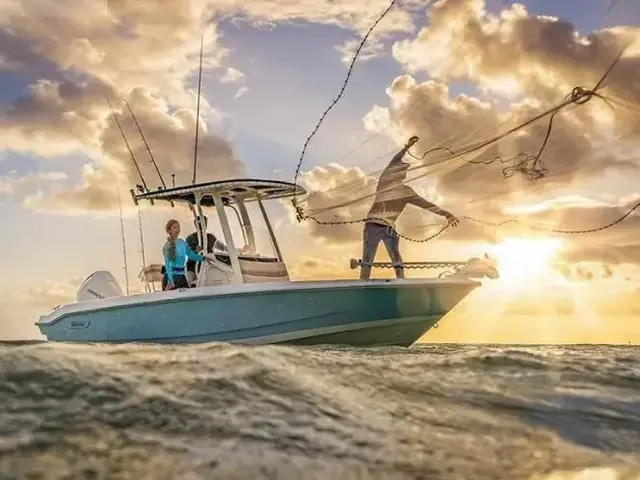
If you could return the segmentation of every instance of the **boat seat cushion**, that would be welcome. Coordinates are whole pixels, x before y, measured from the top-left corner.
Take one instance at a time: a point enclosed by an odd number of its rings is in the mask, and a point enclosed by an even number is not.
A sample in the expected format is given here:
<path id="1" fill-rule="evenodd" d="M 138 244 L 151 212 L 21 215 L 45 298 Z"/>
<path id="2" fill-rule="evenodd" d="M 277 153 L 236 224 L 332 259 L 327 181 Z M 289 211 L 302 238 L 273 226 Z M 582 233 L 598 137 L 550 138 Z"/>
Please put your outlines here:
<path id="1" fill-rule="evenodd" d="M 279 279 L 288 278 L 288 272 L 286 266 L 283 262 L 279 262 L 277 258 L 271 257 L 259 257 L 240 255 L 239 260 L 242 273 L 245 277 L 257 277 Z M 215 256 L 218 261 L 230 266 L 231 262 L 229 256 L 224 254 L 216 254 Z"/>

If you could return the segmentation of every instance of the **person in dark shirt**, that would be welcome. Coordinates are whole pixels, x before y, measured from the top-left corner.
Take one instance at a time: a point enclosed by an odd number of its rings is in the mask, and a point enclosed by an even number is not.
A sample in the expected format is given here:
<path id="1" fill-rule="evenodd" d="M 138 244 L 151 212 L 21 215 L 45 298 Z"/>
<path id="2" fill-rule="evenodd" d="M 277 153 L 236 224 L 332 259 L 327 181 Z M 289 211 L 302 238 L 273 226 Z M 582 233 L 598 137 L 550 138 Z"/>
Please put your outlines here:
<path id="1" fill-rule="evenodd" d="M 399 238 L 395 230 L 395 222 L 406 206 L 412 204 L 442 216 L 446 218 L 451 226 L 458 225 L 458 219 L 453 215 L 421 197 L 410 187 L 405 184 L 406 177 L 409 164 L 402 160 L 409 149 L 420 139 L 416 136 L 412 136 L 401 150 L 396 154 L 382 173 L 379 179 L 373 204 L 367 216 L 363 233 L 363 248 L 362 263 L 360 275 L 360 280 L 369 280 L 371 272 L 371 264 L 374 260 L 380 240 L 384 243 L 391 260 L 394 264 L 402 264 L 402 259 L 399 249 Z M 404 269 L 400 266 L 395 266 L 395 273 L 397 278 L 404 278 Z"/>
<path id="2" fill-rule="evenodd" d="M 195 232 L 186 237 L 185 241 L 190 248 L 195 252 L 202 253 L 202 247 L 199 243 L 198 232 L 197 233 L 199 219 L 194 220 Z M 207 232 L 207 253 L 213 253 L 214 249 L 220 250 L 226 252 L 228 248 L 212 234 Z M 188 272 L 193 272 L 194 277 L 197 271 L 196 266 L 200 263 L 190 260 L 188 260 L 186 264 L 186 268 Z M 208 220 L 205 215 L 203 218 L 205 233 L 207 229 Z"/>

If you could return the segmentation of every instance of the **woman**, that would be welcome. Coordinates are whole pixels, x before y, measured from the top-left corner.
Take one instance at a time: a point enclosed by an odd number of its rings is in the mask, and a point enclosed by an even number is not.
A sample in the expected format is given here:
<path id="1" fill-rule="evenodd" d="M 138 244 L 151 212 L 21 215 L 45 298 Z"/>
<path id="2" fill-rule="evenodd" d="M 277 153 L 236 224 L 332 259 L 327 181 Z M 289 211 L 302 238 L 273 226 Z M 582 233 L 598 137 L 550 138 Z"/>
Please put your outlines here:
<path id="1" fill-rule="evenodd" d="M 174 219 L 167 221 L 166 230 L 168 235 L 167 240 L 163 248 L 165 271 L 163 276 L 162 285 L 163 290 L 171 290 L 177 288 L 189 288 L 189 284 L 185 276 L 185 263 L 186 257 L 194 261 L 202 262 L 204 261 L 211 262 L 211 260 L 193 252 L 184 240 L 178 237 L 181 231 L 180 223 Z"/>

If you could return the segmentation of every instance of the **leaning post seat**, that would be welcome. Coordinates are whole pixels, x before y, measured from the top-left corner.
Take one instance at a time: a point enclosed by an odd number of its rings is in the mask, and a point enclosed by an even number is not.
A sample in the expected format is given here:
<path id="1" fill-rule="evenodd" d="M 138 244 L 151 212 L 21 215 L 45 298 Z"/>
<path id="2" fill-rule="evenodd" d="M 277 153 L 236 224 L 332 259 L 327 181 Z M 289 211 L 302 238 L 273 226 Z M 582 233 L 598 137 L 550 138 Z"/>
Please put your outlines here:
<path id="1" fill-rule="evenodd" d="M 288 271 L 284 262 L 280 262 L 277 258 L 246 255 L 239 255 L 240 268 L 243 276 L 244 283 L 274 282 L 283 281 L 289 281 Z M 216 262 L 226 265 L 231 269 L 231 261 L 228 254 L 216 253 L 215 256 Z"/>

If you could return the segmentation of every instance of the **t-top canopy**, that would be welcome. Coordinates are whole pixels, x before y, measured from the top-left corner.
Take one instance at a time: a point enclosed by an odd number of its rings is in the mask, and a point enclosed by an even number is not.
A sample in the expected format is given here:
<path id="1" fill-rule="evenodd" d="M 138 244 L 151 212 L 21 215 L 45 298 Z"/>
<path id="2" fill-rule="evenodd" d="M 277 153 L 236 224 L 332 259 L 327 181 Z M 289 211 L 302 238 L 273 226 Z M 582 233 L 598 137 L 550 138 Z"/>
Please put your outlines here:
<path id="1" fill-rule="evenodd" d="M 300 186 L 289 182 L 251 179 L 235 179 L 231 180 L 216 181 L 157 190 L 139 194 L 132 193 L 133 199 L 136 204 L 141 200 L 159 200 L 181 202 L 196 204 L 196 194 L 202 195 L 201 206 L 214 206 L 213 194 L 218 194 L 222 198 L 223 204 L 228 205 L 234 203 L 235 198 L 239 198 L 245 202 L 257 201 L 258 197 L 262 200 L 282 198 L 306 194 L 306 190 Z"/>

